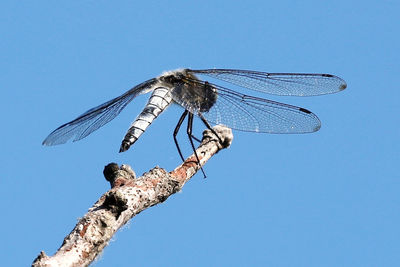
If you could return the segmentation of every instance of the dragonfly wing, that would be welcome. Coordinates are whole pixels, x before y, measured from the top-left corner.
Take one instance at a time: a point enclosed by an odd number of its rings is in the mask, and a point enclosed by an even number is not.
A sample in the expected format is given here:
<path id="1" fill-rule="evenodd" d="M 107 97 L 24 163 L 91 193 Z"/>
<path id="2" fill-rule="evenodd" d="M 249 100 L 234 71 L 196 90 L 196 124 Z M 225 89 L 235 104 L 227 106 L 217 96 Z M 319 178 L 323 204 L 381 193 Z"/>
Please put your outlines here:
<path id="1" fill-rule="evenodd" d="M 249 89 L 265 93 L 277 95 L 294 96 L 310 96 L 326 94 L 338 92 L 344 90 L 347 86 L 344 80 L 336 76 L 328 74 L 310 74 L 288 73 L 270 73 L 244 70 L 224 69 L 207 69 L 203 70 L 187 70 L 195 74 L 205 75 Z"/>
<path id="2" fill-rule="evenodd" d="M 306 133 L 318 131 L 321 126 L 320 121 L 316 115 L 306 109 L 273 101 L 265 99 L 241 94 L 222 87 L 218 87 L 218 98 L 216 102 L 209 111 L 201 113 L 206 119 L 216 124 L 222 124 L 237 130 L 253 132 L 274 133 Z"/>
<path id="3" fill-rule="evenodd" d="M 87 111 L 75 119 L 59 127 L 55 130 L 41 143 L 48 146 L 61 144 L 65 143 L 69 140 L 77 141 L 84 138 L 113 119 L 139 94 L 149 92 L 156 82 L 156 79 L 151 79 L 134 87 L 122 95 L 100 105 Z"/>

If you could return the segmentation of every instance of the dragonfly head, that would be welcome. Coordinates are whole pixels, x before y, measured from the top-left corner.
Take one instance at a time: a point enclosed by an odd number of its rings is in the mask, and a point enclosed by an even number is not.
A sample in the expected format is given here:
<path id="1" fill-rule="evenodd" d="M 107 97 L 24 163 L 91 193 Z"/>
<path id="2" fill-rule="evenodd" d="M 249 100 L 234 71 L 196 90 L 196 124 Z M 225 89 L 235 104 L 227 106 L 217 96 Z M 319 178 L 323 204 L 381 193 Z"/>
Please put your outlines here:
<path id="1" fill-rule="evenodd" d="M 164 82 L 172 86 L 175 86 L 184 82 L 188 80 L 197 80 L 197 77 L 194 75 L 188 72 L 187 69 L 179 69 L 177 70 L 164 72 L 161 76 L 159 76 L 160 81 Z"/>

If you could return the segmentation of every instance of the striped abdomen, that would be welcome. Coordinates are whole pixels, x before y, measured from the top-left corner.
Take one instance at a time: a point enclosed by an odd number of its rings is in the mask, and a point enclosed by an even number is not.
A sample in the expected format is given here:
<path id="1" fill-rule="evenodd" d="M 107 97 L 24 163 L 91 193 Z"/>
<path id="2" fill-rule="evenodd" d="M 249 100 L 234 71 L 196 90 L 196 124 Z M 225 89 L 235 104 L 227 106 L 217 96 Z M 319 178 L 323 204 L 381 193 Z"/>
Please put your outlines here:
<path id="1" fill-rule="evenodd" d="M 120 152 L 123 152 L 129 149 L 130 146 L 136 142 L 136 141 L 152 122 L 161 114 L 172 101 L 172 98 L 169 89 L 161 87 L 154 90 L 145 107 L 135 120 L 131 125 L 123 140 L 120 148 Z"/>

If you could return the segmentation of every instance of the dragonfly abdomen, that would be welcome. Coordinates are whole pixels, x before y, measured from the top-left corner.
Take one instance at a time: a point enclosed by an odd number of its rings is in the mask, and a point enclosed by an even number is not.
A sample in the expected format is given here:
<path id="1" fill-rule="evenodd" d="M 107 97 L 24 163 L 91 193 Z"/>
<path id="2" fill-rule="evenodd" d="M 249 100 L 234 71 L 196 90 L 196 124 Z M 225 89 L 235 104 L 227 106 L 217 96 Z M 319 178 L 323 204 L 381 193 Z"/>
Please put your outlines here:
<path id="1" fill-rule="evenodd" d="M 131 125 L 125 136 L 120 148 L 120 152 L 123 152 L 129 149 L 143 133 L 154 120 L 171 104 L 172 100 L 171 94 L 168 88 L 161 87 L 154 90 L 145 107 L 141 113 L 137 117 Z"/>

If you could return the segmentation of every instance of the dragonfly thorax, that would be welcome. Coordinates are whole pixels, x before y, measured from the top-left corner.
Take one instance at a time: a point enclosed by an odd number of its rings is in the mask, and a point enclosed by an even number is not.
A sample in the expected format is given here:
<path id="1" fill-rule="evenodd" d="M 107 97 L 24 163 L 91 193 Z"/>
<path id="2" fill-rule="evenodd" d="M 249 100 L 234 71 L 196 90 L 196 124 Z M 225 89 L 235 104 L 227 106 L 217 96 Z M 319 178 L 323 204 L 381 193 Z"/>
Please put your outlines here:
<path id="1" fill-rule="evenodd" d="M 181 105 L 189 111 L 194 114 L 201 112 L 206 112 L 210 110 L 212 106 L 216 103 L 217 99 L 217 89 L 210 84 L 206 81 L 202 81 L 198 79 L 194 74 L 188 73 L 186 69 L 167 73 L 159 77 L 161 81 L 168 84 L 168 87 L 171 88 L 171 94 L 174 101 Z"/>

